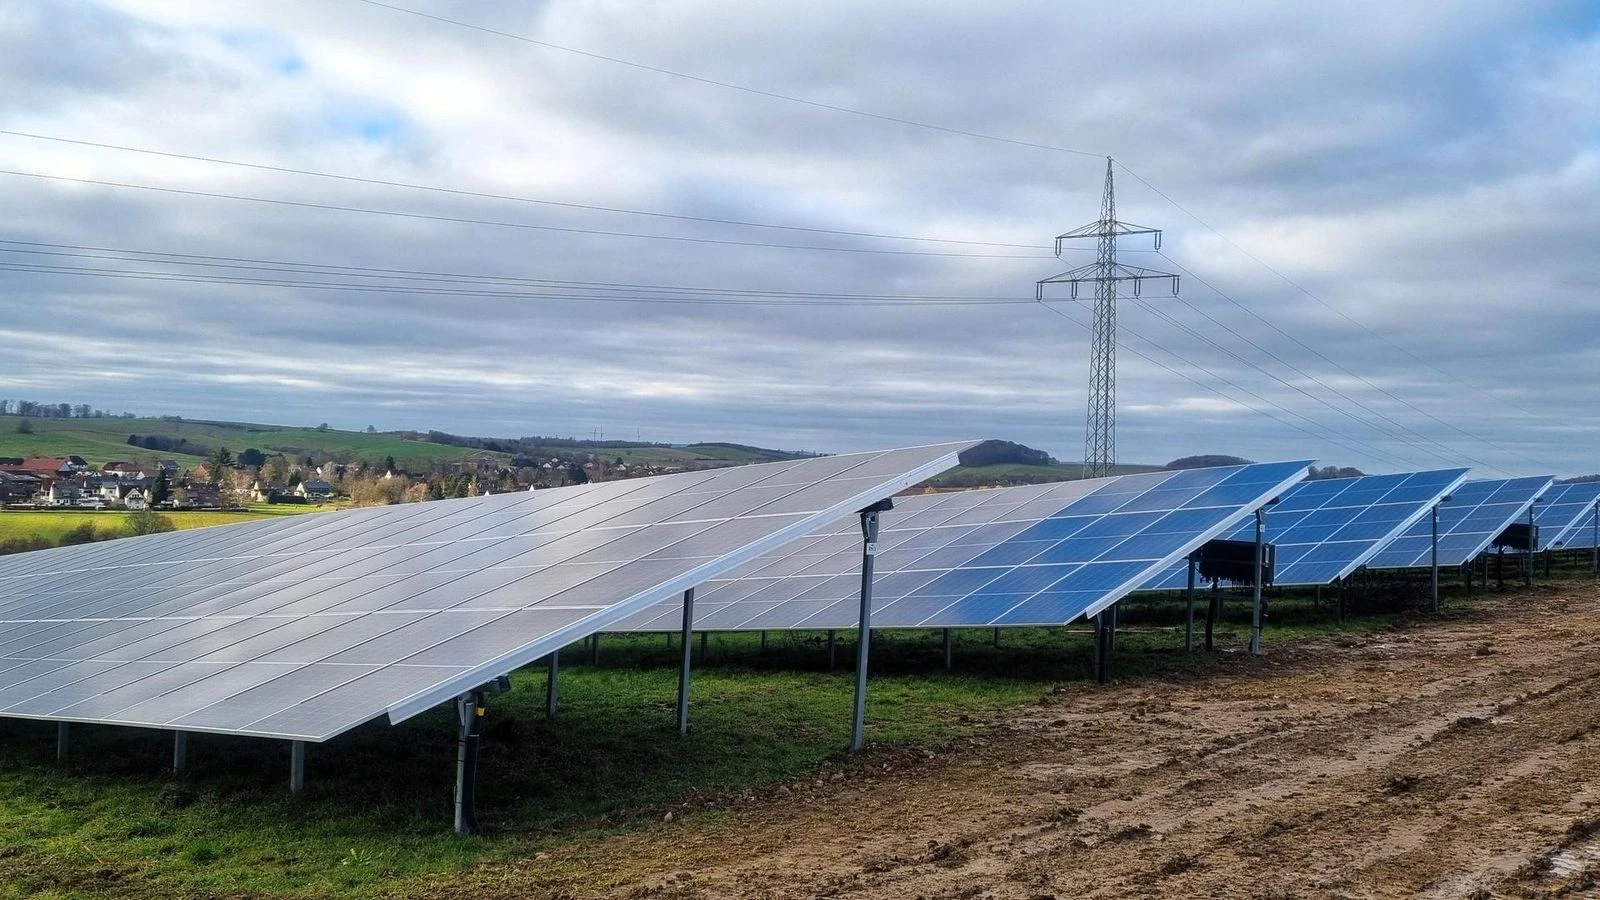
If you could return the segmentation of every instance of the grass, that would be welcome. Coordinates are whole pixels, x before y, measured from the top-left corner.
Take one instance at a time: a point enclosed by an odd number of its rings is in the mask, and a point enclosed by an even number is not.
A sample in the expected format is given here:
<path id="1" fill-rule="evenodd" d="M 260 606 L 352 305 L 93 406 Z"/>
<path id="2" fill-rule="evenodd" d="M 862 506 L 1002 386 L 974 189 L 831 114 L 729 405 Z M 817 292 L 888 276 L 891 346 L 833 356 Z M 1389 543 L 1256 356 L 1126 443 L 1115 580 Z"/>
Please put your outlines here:
<path id="1" fill-rule="evenodd" d="M 1059 463 L 1048 465 L 1005 464 L 956 468 L 930 479 L 928 484 L 942 488 L 970 488 L 1042 483 L 1081 479 L 1083 472 L 1082 463 Z M 1126 464 L 1113 466 L 1111 474 L 1123 475 L 1166 470 L 1162 466 Z"/>

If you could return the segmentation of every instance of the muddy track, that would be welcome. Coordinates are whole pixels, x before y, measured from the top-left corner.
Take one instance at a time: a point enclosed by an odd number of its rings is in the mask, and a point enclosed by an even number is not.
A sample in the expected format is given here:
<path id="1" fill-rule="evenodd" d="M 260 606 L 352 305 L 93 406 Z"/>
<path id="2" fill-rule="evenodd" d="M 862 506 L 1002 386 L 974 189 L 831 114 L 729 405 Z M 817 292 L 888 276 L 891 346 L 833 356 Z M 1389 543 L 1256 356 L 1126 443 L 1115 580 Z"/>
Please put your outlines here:
<path id="1" fill-rule="evenodd" d="M 1600 590 L 1588 584 L 1513 594 L 1476 608 L 1470 616 L 1370 636 L 1272 647 L 1265 658 L 1238 657 L 1203 678 L 1057 688 L 1046 701 L 992 723 L 985 737 L 928 759 L 886 754 L 869 777 L 824 777 L 730 804 L 714 823 L 671 824 L 563 850 L 563 875 L 554 878 L 536 864 L 491 867 L 476 874 L 474 895 L 699 898 L 854 898 L 1247 897 L 1527 897 L 1600 895 Z"/>

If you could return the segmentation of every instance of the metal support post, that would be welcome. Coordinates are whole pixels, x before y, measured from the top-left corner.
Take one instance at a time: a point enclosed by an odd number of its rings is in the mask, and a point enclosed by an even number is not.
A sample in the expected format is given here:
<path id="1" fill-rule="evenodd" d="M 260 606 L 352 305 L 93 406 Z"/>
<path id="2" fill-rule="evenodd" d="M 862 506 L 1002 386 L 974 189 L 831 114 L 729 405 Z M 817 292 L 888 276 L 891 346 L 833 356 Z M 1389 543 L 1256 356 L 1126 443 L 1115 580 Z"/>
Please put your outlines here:
<path id="1" fill-rule="evenodd" d="M 474 691 L 457 698 L 456 702 L 459 720 L 457 778 L 455 793 L 455 832 L 460 835 L 474 834 L 479 830 L 475 814 L 475 791 L 479 757 L 481 725 L 485 710 L 483 691 Z"/>
<path id="2" fill-rule="evenodd" d="M 943 631 L 943 641 L 944 667 L 946 671 L 951 671 L 953 667 L 953 630 L 946 627 Z"/>
<path id="3" fill-rule="evenodd" d="M 677 710 L 677 722 L 680 735 L 686 735 L 688 731 L 688 722 L 692 651 L 692 629 L 694 594 L 694 588 L 686 589 L 683 596 L 682 641 Z"/>
<path id="4" fill-rule="evenodd" d="M 600 634 L 596 633 L 590 637 L 591 645 L 591 665 L 598 666 L 600 659 Z"/>
<path id="5" fill-rule="evenodd" d="M 1197 559 L 1192 553 L 1187 560 L 1187 581 L 1185 594 L 1186 600 L 1185 652 L 1192 653 L 1194 649 L 1194 626 L 1196 591 L 1196 579 Z"/>
<path id="6" fill-rule="evenodd" d="M 1600 575 L 1600 501 L 1596 501 L 1593 513 L 1592 523 L 1594 548 L 1592 554 L 1592 574 Z"/>
<path id="7" fill-rule="evenodd" d="M 1470 597 L 1472 595 L 1474 574 L 1476 567 L 1476 560 L 1470 560 L 1460 568 L 1463 576 L 1463 582 L 1466 595 Z"/>
<path id="8" fill-rule="evenodd" d="M 1344 621 L 1346 605 L 1346 578 L 1341 578 L 1338 582 L 1337 607 L 1337 621 L 1341 623 Z"/>
<path id="9" fill-rule="evenodd" d="M 1436 614 L 1439 610 L 1439 563 L 1438 559 L 1439 537 L 1439 506 L 1436 502 L 1431 509 L 1431 576 L 1430 586 L 1432 611 Z"/>
<path id="10" fill-rule="evenodd" d="M 559 666 L 560 649 L 556 649 L 548 657 L 547 688 L 547 719 L 556 717 L 558 702 Z"/>
<path id="11" fill-rule="evenodd" d="M 57 761 L 65 760 L 70 751 L 71 737 L 71 723 L 63 721 L 58 723 L 57 730 Z"/>
<path id="12" fill-rule="evenodd" d="M 291 760 L 290 791 L 295 794 L 302 793 L 305 787 L 306 773 L 306 743 L 302 741 L 291 741 Z"/>
<path id="13" fill-rule="evenodd" d="M 760 630 L 759 647 L 759 651 L 764 655 L 768 650 L 768 630 Z"/>
<path id="14" fill-rule="evenodd" d="M 1503 592 L 1505 588 L 1504 571 L 1504 547 L 1499 547 L 1496 553 L 1496 575 L 1498 590 Z"/>
<path id="15" fill-rule="evenodd" d="M 172 769 L 175 775 L 182 775 L 186 770 L 189 732 L 180 730 L 174 732 L 173 755 Z"/>
<path id="16" fill-rule="evenodd" d="M 828 629 L 826 636 L 826 644 L 827 668 L 830 672 L 836 668 L 836 640 L 837 634 L 835 629 Z"/>
<path id="17" fill-rule="evenodd" d="M 872 586 L 879 531 L 879 513 L 892 508 L 892 500 L 885 499 L 861 511 L 860 516 L 863 542 L 857 651 L 855 697 L 854 701 L 851 746 L 852 751 L 858 751 L 864 747 L 864 723 L 871 634 L 871 616 Z"/>
<path id="18" fill-rule="evenodd" d="M 1265 507 L 1255 510 L 1255 540 L 1252 627 L 1248 651 L 1252 654 L 1261 654 L 1261 636 L 1263 612 L 1262 603 L 1262 595 L 1264 575 L 1264 567 Z"/>
<path id="19" fill-rule="evenodd" d="M 1120 610 L 1120 601 L 1112 604 L 1108 611 L 1109 615 L 1108 649 L 1112 651 L 1116 650 L 1117 636 L 1119 628 Z"/>
<path id="20" fill-rule="evenodd" d="M 1533 584 L 1533 575 L 1535 519 L 1535 507 L 1531 504 L 1528 511 L 1528 544 L 1524 556 L 1525 565 L 1524 572 L 1524 586 L 1531 588 Z"/>
<path id="21" fill-rule="evenodd" d="M 994 647 L 998 649 L 1001 645 L 1001 628 L 993 628 L 992 642 Z"/>
<path id="22" fill-rule="evenodd" d="M 709 635 L 709 631 L 700 631 L 700 661 L 703 666 L 708 661 L 709 644 L 708 646 Z"/>
<path id="23" fill-rule="evenodd" d="M 1220 583 L 1218 579 L 1212 579 L 1205 626 L 1204 643 L 1207 652 L 1214 650 L 1214 628 L 1221 615 L 1221 602 Z"/>
<path id="24" fill-rule="evenodd" d="M 1094 676 L 1097 684 L 1105 685 L 1109 680 L 1110 656 L 1113 648 L 1111 641 L 1111 627 L 1109 610 L 1103 610 L 1095 616 L 1094 639 L 1095 643 L 1094 658 Z"/>

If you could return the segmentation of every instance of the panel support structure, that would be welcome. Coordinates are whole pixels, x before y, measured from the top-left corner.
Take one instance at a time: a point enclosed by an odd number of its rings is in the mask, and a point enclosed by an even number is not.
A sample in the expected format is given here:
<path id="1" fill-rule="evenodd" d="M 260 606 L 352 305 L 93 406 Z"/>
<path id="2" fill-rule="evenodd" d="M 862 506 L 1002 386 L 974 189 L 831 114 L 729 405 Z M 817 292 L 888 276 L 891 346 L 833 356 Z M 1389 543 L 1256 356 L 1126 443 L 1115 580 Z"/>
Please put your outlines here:
<path id="1" fill-rule="evenodd" d="M 1533 586 L 1534 543 L 1533 536 L 1535 532 L 1535 504 L 1530 504 L 1527 520 L 1529 539 L 1525 555 L 1524 578 L 1524 586 L 1529 588 Z"/>
<path id="2" fill-rule="evenodd" d="M 1592 524 L 1594 549 L 1592 555 L 1592 574 L 1600 575 L 1600 501 L 1597 501 L 1594 508 Z"/>
<path id="3" fill-rule="evenodd" d="M 949 628 L 945 628 L 942 635 L 943 639 L 943 649 L 944 667 L 947 672 L 952 670 L 953 666 L 953 629 Z"/>
<path id="4" fill-rule="evenodd" d="M 70 751 L 71 739 L 71 723 L 63 721 L 57 724 L 57 746 L 56 757 L 58 761 L 65 760 Z"/>
<path id="5" fill-rule="evenodd" d="M 871 625 L 872 586 L 879 531 L 879 513 L 893 508 L 892 500 L 885 499 L 861 511 L 860 518 L 863 540 L 863 547 L 857 648 L 856 679 L 851 742 L 851 751 L 860 751 L 864 746 L 864 723 L 870 647 Z"/>
<path id="6" fill-rule="evenodd" d="M 485 712 L 483 691 L 473 691 L 456 699 L 459 726 L 458 741 L 457 776 L 455 791 L 454 828 L 457 835 L 470 835 L 478 831 L 475 809 L 475 794 L 479 757 L 482 718 Z"/>
<path id="7" fill-rule="evenodd" d="M 1187 561 L 1186 600 L 1185 653 L 1192 653 L 1194 649 L 1194 630 L 1196 591 L 1196 576 L 1197 560 L 1191 553 Z"/>
<path id="8" fill-rule="evenodd" d="M 1439 590 L 1439 556 L 1438 552 L 1439 532 L 1439 508 L 1436 503 L 1431 509 L 1431 560 L 1430 583 L 1431 606 L 1434 613 L 1438 613 L 1440 597 Z"/>
<path id="9" fill-rule="evenodd" d="M 837 632 L 833 629 L 828 629 L 826 636 L 826 646 L 827 668 L 830 672 L 836 667 L 836 654 Z"/>
<path id="10" fill-rule="evenodd" d="M 560 659 L 560 650 L 558 649 L 550 653 L 548 659 L 547 686 L 546 695 L 547 718 L 554 718 L 557 712 L 558 702 L 559 669 Z"/>
<path id="11" fill-rule="evenodd" d="M 180 730 L 174 732 L 172 768 L 174 775 L 181 775 L 185 773 L 187 766 L 187 756 L 189 737 L 189 732 Z"/>
<path id="12" fill-rule="evenodd" d="M 1265 507 L 1255 510 L 1255 542 L 1252 622 L 1249 652 L 1258 656 L 1261 652 L 1261 637 L 1263 614 L 1263 586 L 1265 562 Z"/>
<path id="13" fill-rule="evenodd" d="M 306 743 L 302 741 L 291 741 L 290 780 L 290 792 L 296 794 L 304 792 L 306 776 Z"/>
<path id="14" fill-rule="evenodd" d="M 681 631 L 682 635 L 677 707 L 677 725 L 680 735 L 687 735 L 689 727 L 689 701 L 692 657 L 692 632 L 694 588 L 685 589 L 683 597 L 683 609 Z"/>

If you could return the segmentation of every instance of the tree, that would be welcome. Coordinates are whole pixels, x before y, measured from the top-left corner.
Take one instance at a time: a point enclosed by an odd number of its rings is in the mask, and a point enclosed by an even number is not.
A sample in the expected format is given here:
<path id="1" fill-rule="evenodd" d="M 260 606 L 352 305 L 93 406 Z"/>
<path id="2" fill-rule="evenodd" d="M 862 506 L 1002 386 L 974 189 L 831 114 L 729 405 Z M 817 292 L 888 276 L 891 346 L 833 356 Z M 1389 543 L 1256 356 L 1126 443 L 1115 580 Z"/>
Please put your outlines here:
<path id="1" fill-rule="evenodd" d="M 326 432 L 332 429 L 328 422 L 323 422 L 318 425 L 315 430 L 319 432 Z"/>
<path id="2" fill-rule="evenodd" d="M 129 512 L 124 518 L 123 531 L 130 536 L 135 536 L 171 532 L 176 530 L 176 526 L 171 518 L 148 508 Z"/>
<path id="3" fill-rule="evenodd" d="M 27 418 L 19 419 L 15 430 L 18 434 L 33 434 L 33 429 Z"/>
<path id="4" fill-rule="evenodd" d="M 232 467 L 234 463 L 234 457 L 226 447 L 220 447 L 208 457 L 208 474 L 210 483 L 214 485 L 221 485 L 226 474 Z"/>
<path id="5" fill-rule="evenodd" d="M 375 426 L 369 424 L 365 429 L 365 433 L 369 434 L 376 434 L 377 430 L 376 430 Z"/>
<path id="6" fill-rule="evenodd" d="M 171 493 L 169 480 L 164 469 L 158 472 L 151 487 L 149 495 L 149 502 L 152 506 L 165 502 Z"/>
<path id="7" fill-rule="evenodd" d="M 261 450 L 254 448 L 247 448 L 238 455 L 237 460 L 238 464 L 250 468 L 259 468 L 266 462 L 266 456 Z"/>
<path id="8" fill-rule="evenodd" d="M 270 484 L 282 484 L 289 475 L 290 465 L 288 460 L 283 454 L 276 454 L 266 460 L 263 471 L 267 480 Z"/>
<path id="9" fill-rule="evenodd" d="M 391 455 L 385 457 L 384 461 L 385 471 L 388 472 L 392 472 L 396 470 L 396 462 L 394 457 Z"/>

